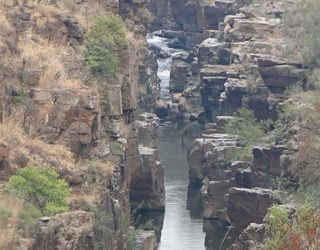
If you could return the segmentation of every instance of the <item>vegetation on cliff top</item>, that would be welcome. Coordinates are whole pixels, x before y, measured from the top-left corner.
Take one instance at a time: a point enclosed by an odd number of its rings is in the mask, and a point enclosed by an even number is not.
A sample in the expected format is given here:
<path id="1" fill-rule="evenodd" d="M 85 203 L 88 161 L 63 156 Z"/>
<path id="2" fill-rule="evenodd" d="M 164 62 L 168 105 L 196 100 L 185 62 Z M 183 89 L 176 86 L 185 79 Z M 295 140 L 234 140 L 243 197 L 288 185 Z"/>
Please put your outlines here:
<path id="1" fill-rule="evenodd" d="M 17 170 L 16 175 L 11 176 L 6 186 L 6 190 L 11 194 L 18 197 L 23 198 L 27 202 L 29 202 L 33 204 L 41 210 L 43 214 L 49 215 L 53 215 L 59 213 L 64 212 L 68 210 L 68 206 L 66 201 L 66 197 L 70 194 L 70 190 L 67 183 L 63 180 L 59 178 L 58 174 L 54 171 L 49 169 L 42 169 L 34 167 L 28 167 Z"/>
<path id="2" fill-rule="evenodd" d="M 320 18 L 319 14 L 320 10 L 320 0 L 307 0 L 305 1 L 298 1 L 286 10 L 283 20 L 283 24 L 282 29 L 284 36 L 288 38 L 287 41 L 289 44 L 290 55 L 294 55 L 298 53 L 299 58 L 304 60 L 306 64 L 312 67 L 320 67 L 320 24 Z"/>
<path id="3" fill-rule="evenodd" d="M 112 75 L 118 70 L 119 62 L 119 55 L 121 51 L 127 48 L 127 44 L 125 36 L 125 26 L 120 16 L 114 15 L 109 16 L 105 16 L 97 17 L 86 36 L 84 57 L 86 66 L 91 73 L 96 76 L 103 78 L 107 78 Z"/>

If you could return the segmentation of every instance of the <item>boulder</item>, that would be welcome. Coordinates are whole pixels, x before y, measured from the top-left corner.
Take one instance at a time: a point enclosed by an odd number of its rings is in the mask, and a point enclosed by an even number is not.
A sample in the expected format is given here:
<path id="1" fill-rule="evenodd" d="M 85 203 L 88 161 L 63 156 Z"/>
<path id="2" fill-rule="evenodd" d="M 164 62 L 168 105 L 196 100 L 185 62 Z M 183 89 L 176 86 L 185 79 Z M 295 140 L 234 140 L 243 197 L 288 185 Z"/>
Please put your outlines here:
<path id="1" fill-rule="evenodd" d="M 225 36 L 228 40 L 233 41 L 242 41 L 256 39 L 261 39 L 266 37 L 273 33 L 275 26 L 273 23 L 262 19 L 252 18 L 248 19 L 242 18 L 236 18 L 233 20 L 233 24 L 232 28 L 226 29 L 225 30 Z"/>
<path id="2" fill-rule="evenodd" d="M 229 180 L 224 180 L 222 181 L 210 181 L 206 188 L 206 193 L 202 192 L 202 194 L 205 198 L 204 205 L 204 210 L 203 214 L 204 218 L 209 219 L 215 219 L 219 218 L 220 214 L 225 213 L 224 208 L 224 196 L 232 185 L 232 182 Z M 203 187 L 201 191 L 204 191 Z"/>
<path id="3" fill-rule="evenodd" d="M 292 86 L 296 84 L 300 84 L 303 88 L 307 80 L 306 74 L 306 70 L 305 69 L 301 69 L 293 65 L 289 65 L 287 64 L 285 65 L 279 65 L 264 67 L 259 66 L 259 72 L 266 86 L 271 87 L 276 87 L 284 89 L 285 88 Z"/>
<path id="4" fill-rule="evenodd" d="M 156 115 L 149 113 L 142 113 L 137 119 L 134 124 L 135 129 L 138 142 L 144 146 L 153 148 L 157 148 L 158 136 L 159 119 Z"/>
<path id="5" fill-rule="evenodd" d="M 232 223 L 235 228 L 236 232 L 240 233 L 251 223 L 262 223 L 264 218 L 268 211 L 268 208 L 274 204 L 278 204 L 280 203 L 279 199 L 275 197 L 275 193 L 269 189 L 255 188 L 251 189 L 245 188 L 239 188 L 231 187 L 226 197 L 226 206 L 229 217 Z"/>
<path id="6" fill-rule="evenodd" d="M 121 116 L 123 111 L 122 102 L 122 97 L 121 86 L 117 84 L 111 84 L 107 86 L 107 91 L 109 112 L 107 113 L 111 116 Z"/>
<path id="7" fill-rule="evenodd" d="M 130 203 L 133 208 L 146 209 L 164 209 L 165 205 L 164 173 L 163 169 L 158 161 L 158 150 L 143 146 L 139 144 L 139 149 L 140 161 L 138 167 L 134 168 L 138 171 L 132 172 L 131 176 L 130 191 L 129 193 Z M 133 167 L 131 166 L 127 166 L 128 168 Z"/>
<path id="8" fill-rule="evenodd" d="M 226 164 L 225 157 L 226 152 L 232 148 L 235 148 L 237 143 L 237 138 L 233 136 L 226 134 L 203 134 L 201 138 L 195 139 L 191 150 L 188 156 L 189 172 L 189 178 L 191 183 L 198 184 L 202 181 L 205 176 L 208 176 L 210 179 L 219 181 L 222 180 L 229 180 L 232 176 L 231 171 L 227 170 L 223 168 Z"/>
<path id="9" fill-rule="evenodd" d="M 258 245 L 262 246 L 264 239 L 266 228 L 265 224 L 262 224 L 250 223 L 248 227 L 245 229 L 243 231 L 238 238 L 238 239 L 231 249 L 234 250 L 253 250 L 260 249 Z"/>
<path id="10" fill-rule="evenodd" d="M 202 42 L 199 46 L 197 54 L 198 56 L 199 63 L 203 64 L 201 65 L 210 64 L 214 65 L 217 64 L 221 64 L 222 61 L 226 61 L 223 58 L 223 54 L 222 49 L 227 48 L 228 45 L 217 40 L 217 39 L 212 38 L 208 38 Z M 227 60 L 228 62 L 231 60 Z"/>
<path id="11" fill-rule="evenodd" d="M 169 105 L 163 101 L 159 100 L 157 100 L 156 103 L 154 110 L 156 115 L 160 118 L 163 119 L 167 117 L 168 115 L 168 113 Z"/>
<path id="12" fill-rule="evenodd" d="M 93 214 L 81 211 L 77 211 L 60 214 L 58 214 L 53 217 L 41 218 L 35 235 L 35 239 L 33 244 L 30 250 L 54 250 L 58 249 L 73 250 L 94 250 Z"/>
<path id="13" fill-rule="evenodd" d="M 267 174 L 273 175 L 276 176 L 280 176 L 283 170 L 281 165 L 280 158 L 281 154 L 284 149 L 282 148 L 270 147 L 272 148 L 266 147 L 254 147 L 253 150 L 253 158 L 254 156 L 252 168 L 255 171 L 261 171 Z"/>
<path id="14" fill-rule="evenodd" d="M 186 84 L 187 84 L 187 80 L 189 68 L 189 65 L 186 63 L 182 61 L 175 60 L 172 64 L 170 73 L 170 77 L 169 88 L 171 92 L 183 92 L 184 89 Z"/>

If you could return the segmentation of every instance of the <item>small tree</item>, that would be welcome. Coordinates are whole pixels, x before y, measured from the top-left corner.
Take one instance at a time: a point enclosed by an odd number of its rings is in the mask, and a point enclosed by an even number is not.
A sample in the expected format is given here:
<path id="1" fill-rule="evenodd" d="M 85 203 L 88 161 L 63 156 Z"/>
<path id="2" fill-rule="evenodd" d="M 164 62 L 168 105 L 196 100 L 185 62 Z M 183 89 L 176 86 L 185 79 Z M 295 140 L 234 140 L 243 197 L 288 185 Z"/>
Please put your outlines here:
<path id="1" fill-rule="evenodd" d="M 227 157 L 229 161 L 238 160 L 251 160 L 252 146 L 258 143 L 262 142 L 265 135 L 266 128 L 270 126 L 270 121 L 259 121 L 255 118 L 254 113 L 249 107 L 249 102 L 248 98 L 242 98 L 242 107 L 234 114 L 234 118 L 227 123 L 225 127 L 226 133 L 230 134 L 237 135 L 244 147 L 243 148 L 239 148 L 232 150 L 228 150 Z"/>
<path id="2" fill-rule="evenodd" d="M 106 78 L 110 76 L 115 73 L 118 69 L 119 60 L 118 57 L 120 51 L 127 49 L 127 44 L 125 36 L 125 26 L 120 16 L 115 15 L 109 16 L 97 17 L 94 23 L 86 36 L 84 57 L 86 66 L 90 72 L 94 75 L 99 77 Z"/>
<path id="3" fill-rule="evenodd" d="M 34 167 L 27 167 L 18 170 L 16 174 L 10 178 L 6 186 L 6 190 L 11 194 L 23 198 L 26 202 L 30 202 L 39 208 L 43 214 L 53 215 L 54 214 L 64 212 L 68 210 L 68 206 L 65 198 L 70 194 L 70 190 L 67 183 L 63 180 L 59 178 L 58 174 L 54 171 L 49 169 L 42 169 Z"/>

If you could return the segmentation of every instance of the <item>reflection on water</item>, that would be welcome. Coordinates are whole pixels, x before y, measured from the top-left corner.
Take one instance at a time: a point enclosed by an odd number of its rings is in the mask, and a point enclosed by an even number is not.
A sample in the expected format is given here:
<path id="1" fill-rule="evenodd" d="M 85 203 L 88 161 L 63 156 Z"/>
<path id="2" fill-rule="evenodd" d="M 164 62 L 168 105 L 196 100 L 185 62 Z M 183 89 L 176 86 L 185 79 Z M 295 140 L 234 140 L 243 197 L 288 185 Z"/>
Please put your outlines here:
<path id="1" fill-rule="evenodd" d="M 166 207 L 164 223 L 161 240 L 159 247 L 160 250 L 193 249 L 205 249 L 204 245 L 205 237 L 203 230 L 203 222 L 201 214 L 202 209 L 200 205 L 201 203 L 199 199 L 193 200 L 187 197 L 188 193 L 188 184 L 189 182 L 188 175 L 187 152 L 192 145 L 194 137 L 199 134 L 201 130 L 200 126 L 196 123 L 171 122 L 162 124 L 159 129 L 159 146 L 161 163 L 165 170 L 166 203 Z M 195 204 L 191 207 L 187 204 L 187 199 L 189 204 Z M 191 212 L 188 208 L 193 208 Z"/>

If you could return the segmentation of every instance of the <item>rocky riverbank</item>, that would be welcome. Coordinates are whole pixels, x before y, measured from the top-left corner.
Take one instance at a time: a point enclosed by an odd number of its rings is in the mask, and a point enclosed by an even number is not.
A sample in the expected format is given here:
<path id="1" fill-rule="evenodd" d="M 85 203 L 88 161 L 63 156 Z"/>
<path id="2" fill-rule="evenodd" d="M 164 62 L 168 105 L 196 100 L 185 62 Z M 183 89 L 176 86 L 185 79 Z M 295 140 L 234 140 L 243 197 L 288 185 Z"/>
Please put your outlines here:
<path id="1" fill-rule="evenodd" d="M 159 161 L 157 145 L 157 129 L 160 121 L 155 115 L 148 113 L 138 114 L 137 108 L 152 111 L 158 94 L 157 67 L 153 52 L 147 49 L 146 34 L 149 21 L 149 6 L 147 1 L 73 1 L 52 3 L 47 1 L 22 1 L 7 1 L 0 4 L 1 30 L 1 59 L 0 63 L 1 75 L 1 98 L 0 102 L 1 118 L 1 149 L 0 170 L 1 184 L 0 195 L 3 202 L 7 196 L 3 188 L 10 177 L 16 173 L 18 169 L 31 165 L 56 171 L 70 186 L 72 195 L 68 199 L 71 211 L 50 217 L 41 218 L 33 233 L 25 232 L 18 237 L 15 230 L 20 230 L 15 218 L 10 219 L 11 224 L 1 229 L 1 234 L 10 232 L 5 240 L 0 240 L 1 247 L 7 248 L 8 244 L 15 249 L 127 249 L 132 242 L 140 249 L 154 249 L 157 243 L 154 232 L 135 231 L 131 226 L 131 209 L 163 210 L 165 206 L 164 173 Z M 121 16 L 126 26 L 126 41 L 128 49 L 119 52 L 119 68 L 115 76 L 105 80 L 88 76 L 82 56 L 85 45 L 86 35 L 97 15 L 108 16 L 117 14 Z M 19 210 L 16 205 L 12 205 L 11 210 Z M 1 208 L 8 205 L 0 203 Z"/>
<path id="2" fill-rule="evenodd" d="M 228 162 L 227 153 L 243 146 L 236 135 L 225 134 L 225 125 L 234 118 L 230 116 L 241 106 L 244 97 L 248 99 L 249 108 L 253 110 L 256 118 L 260 120 L 264 119 L 277 120 L 280 112 L 288 97 L 286 91 L 293 87 L 308 88 L 307 68 L 303 63 L 281 57 L 287 45 L 279 31 L 284 11 L 290 4 L 286 2 L 267 1 L 263 3 L 254 4 L 249 1 L 208 1 L 202 2 L 181 0 L 158 4 L 155 0 L 153 4 L 158 16 L 153 23 L 154 27 L 165 29 L 157 35 L 173 40 L 168 46 L 184 48 L 185 52 L 177 54 L 173 59 L 170 76 L 170 90 L 172 94 L 172 104 L 162 107 L 168 109 L 165 114 L 206 123 L 206 128 L 199 138 L 195 140 L 188 157 L 190 182 L 201 187 L 204 208 L 203 217 L 207 220 L 218 220 L 227 225 L 232 225 L 237 236 L 245 229 L 233 249 L 252 249 L 254 240 L 263 242 L 263 220 L 271 206 L 282 202 L 274 189 L 276 180 L 287 174 L 290 155 L 296 150 L 293 142 L 279 142 L 262 145 L 254 145 L 252 152 L 252 161 L 240 161 Z M 164 18 L 163 9 L 169 10 L 169 14 Z"/>
<path id="3" fill-rule="evenodd" d="M 265 217 L 271 205 L 285 203 L 277 189 L 278 180 L 289 175 L 289 169 L 293 156 L 301 147 L 298 131 L 307 128 L 317 134 L 318 130 L 307 126 L 299 119 L 293 124 L 283 124 L 282 135 L 275 135 L 275 123 L 287 105 L 292 103 L 298 108 L 306 105 L 288 98 L 288 90 L 298 87 L 306 91 L 312 84 L 307 76 L 309 68 L 301 62 L 285 58 L 284 53 L 288 45 L 281 32 L 285 8 L 291 5 L 291 1 L 209 0 L 205 1 L 187 0 L 125 0 L 15 1 L 0 2 L 0 208 L 7 217 L 0 217 L 0 234 L 8 237 L 0 237 L 0 249 L 155 249 L 159 240 L 153 230 L 136 230 L 133 226 L 131 211 L 162 211 L 166 208 L 164 173 L 159 157 L 158 138 L 159 119 L 173 119 L 178 118 L 200 123 L 205 129 L 194 141 L 188 154 L 190 185 L 201 191 L 206 245 L 208 249 L 226 249 L 233 243 L 232 249 L 254 249 L 265 237 Z M 51 170 L 70 187 L 70 194 L 67 198 L 69 212 L 57 212 L 50 215 L 27 211 L 27 216 L 32 216 L 32 228 L 26 228 L 25 206 L 31 199 L 10 196 L 6 187 L 11 177 L 30 166 Z M 269 142 L 251 145 L 250 159 L 229 160 L 230 152 L 244 148 L 240 135 L 228 133 L 225 125 L 237 118 L 233 115 L 245 101 L 257 120 L 269 120 Z M 93 40 L 90 47 L 86 41 L 98 16 L 111 18 L 119 30 L 124 29 L 123 48 L 118 44 L 103 44 L 98 54 L 87 56 L 88 49 L 96 49 L 100 41 Z M 102 70 L 111 71 L 116 64 L 117 70 L 107 77 L 102 77 Z M 105 61 L 111 50 L 115 53 L 102 68 L 96 66 Z M 292 214 L 295 210 L 295 206 L 284 204 L 284 208 Z M 164 79 L 158 78 L 159 69 L 165 72 Z M 216 230 L 216 224 L 227 229 L 223 231 Z M 316 106 L 304 110 L 314 112 Z M 165 60 L 158 66 L 157 59 Z M 187 208 L 193 207 L 188 200 Z M 96 29 L 103 34 L 104 29 Z"/>

